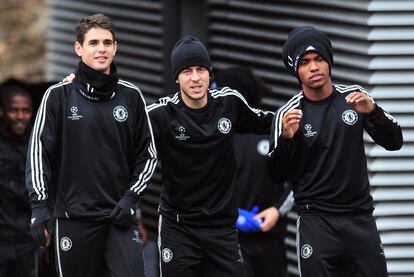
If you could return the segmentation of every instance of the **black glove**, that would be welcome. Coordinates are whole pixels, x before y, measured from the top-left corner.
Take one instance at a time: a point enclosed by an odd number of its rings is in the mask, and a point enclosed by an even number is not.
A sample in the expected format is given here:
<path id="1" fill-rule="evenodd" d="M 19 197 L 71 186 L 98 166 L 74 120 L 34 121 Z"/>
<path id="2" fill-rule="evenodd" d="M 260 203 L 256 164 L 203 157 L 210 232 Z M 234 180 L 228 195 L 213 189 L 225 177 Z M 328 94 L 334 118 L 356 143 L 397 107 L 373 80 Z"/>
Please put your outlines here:
<path id="1" fill-rule="evenodd" d="M 112 211 L 110 215 L 111 220 L 114 224 L 125 228 L 129 226 L 135 221 L 136 221 L 136 211 L 137 195 L 136 195 L 132 192 L 127 192 L 118 202 Z"/>
<path id="2" fill-rule="evenodd" d="M 46 228 L 51 236 L 52 230 L 52 223 L 48 209 L 44 207 L 40 207 L 38 208 L 34 208 L 32 211 L 32 215 L 30 227 L 31 236 L 32 236 L 35 242 L 42 246 L 46 246 L 47 240 L 46 236 L 45 235 L 44 231 Z"/>

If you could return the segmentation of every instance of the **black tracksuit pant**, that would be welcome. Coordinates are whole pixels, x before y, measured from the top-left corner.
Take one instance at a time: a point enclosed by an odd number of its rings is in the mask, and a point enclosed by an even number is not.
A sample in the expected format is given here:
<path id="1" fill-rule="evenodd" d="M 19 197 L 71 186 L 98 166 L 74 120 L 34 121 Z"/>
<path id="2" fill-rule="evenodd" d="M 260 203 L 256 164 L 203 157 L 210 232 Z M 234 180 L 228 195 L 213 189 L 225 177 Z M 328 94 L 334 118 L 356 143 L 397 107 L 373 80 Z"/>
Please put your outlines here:
<path id="1" fill-rule="evenodd" d="M 297 223 L 297 243 L 298 264 L 301 277 L 324 277 L 343 276 L 384 277 L 388 276 L 384 252 L 374 218 L 371 214 L 345 215 L 323 215 L 308 214 L 299 216 Z"/>
<path id="2" fill-rule="evenodd" d="M 121 228 L 114 225 L 109 221 L 100 221 L 69 219 L 59 219 L 56 219 L 55 235 L 56 251 L 56 260 L 58 276 L 63 277 L 83 277 L 87 276 L 106 277 L 144 277 L 142 250 L 142 243 L 138 231 L 138 225 L 134 224 L 126 228 Z"/>
<path id="3" fill-rule="evenodd" d="M 244 272 L 243 268 L 244 263 L 237 237 L 238 235 L 237 229 L 233 225 L 216 227 L 217 226 L 191 226 L 160 216 L 159 223 L 159 246 L 160 256 L 161 276 L 168 277 L 244 277 Z"/>
<path id="4" fill-rule="evenodd" d="M 10 253 L 4 249 L 1 249 L 0 258 L 0 277 L 8 277 L 12 276 L 15 277 L 31 277 L 35 276 L 35 270 L 36 272 L 35 264 L 36 254 L 35 249 L 29 249 L 21 253 L 14 253 L 17 255 L 10 255 Z"/>
<path id="5" fill-rule="evenodd" d="M 241 233 L 239 236 L 239 240 L 245 262 L 245 277 L 287 277 L 287 264 L 285 244 L 284 241 L 284 237 L 276 237 L 268 236 L 259 232 L 257 236 L 251 235 L 245 235 Z"/>

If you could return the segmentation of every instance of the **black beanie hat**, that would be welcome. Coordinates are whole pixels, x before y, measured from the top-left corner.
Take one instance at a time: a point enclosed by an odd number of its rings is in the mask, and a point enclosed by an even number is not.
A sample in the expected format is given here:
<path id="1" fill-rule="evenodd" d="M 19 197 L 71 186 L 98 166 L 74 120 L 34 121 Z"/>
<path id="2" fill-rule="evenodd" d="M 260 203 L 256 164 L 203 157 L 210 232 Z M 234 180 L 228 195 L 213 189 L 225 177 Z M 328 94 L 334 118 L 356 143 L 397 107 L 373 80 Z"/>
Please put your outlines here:
<path id="1" fill-rule="evenodd" d="M 289 33 L 288 38 L 283 47 L 282 52 L 282 58 L 286 67 L 289 69 L 290 73 L 299 79 L 297 72 L 300 59 L 308 52 L 317 52 L 322 58 L 326 60 L 330 68 L 332 67 L 333 63 L 333 57 L 331 41 L 329 39 L 325 34 L 311 26 L 302 26 L 296 28 Z"/>
<path id="2" fill-rule="evenodd" d="M 171 57 L 172 73 L 175 80 L 176 80 L 180 72 L 186 68 L 193 66 L 201 66 L 207 68 L 211 77 L 211 72 L 212 68 L 210 59 L 207 50 L 203 44 L 196 38 L 188 35 L 183 37 L 176 43 L 172 52 Z"/>

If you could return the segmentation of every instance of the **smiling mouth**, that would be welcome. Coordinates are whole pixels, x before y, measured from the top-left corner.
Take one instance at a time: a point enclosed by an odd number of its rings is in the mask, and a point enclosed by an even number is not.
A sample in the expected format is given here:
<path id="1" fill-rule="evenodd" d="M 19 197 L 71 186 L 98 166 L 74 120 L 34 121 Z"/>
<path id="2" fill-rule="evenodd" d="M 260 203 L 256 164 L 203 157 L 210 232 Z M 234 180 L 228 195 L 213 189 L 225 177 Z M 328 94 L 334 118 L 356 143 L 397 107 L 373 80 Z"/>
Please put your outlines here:
<path id="1" fill-rule="evenodd" d="M 29 123 L 27 122 L 13 122 L 12 125 L 16 127 L 24 127 L 28 126 Z"/>

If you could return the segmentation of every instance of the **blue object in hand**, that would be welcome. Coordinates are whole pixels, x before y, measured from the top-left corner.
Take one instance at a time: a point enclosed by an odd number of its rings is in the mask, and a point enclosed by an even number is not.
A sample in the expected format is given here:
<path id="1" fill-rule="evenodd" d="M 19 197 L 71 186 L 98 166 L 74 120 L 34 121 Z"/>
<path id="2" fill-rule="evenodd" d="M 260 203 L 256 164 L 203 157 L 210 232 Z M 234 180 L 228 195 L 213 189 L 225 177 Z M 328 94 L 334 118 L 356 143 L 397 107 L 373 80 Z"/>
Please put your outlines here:
<path id="1" fill-rule="evenodd" d="M 243 233 L 249 233 L 258 232 L 262 229 L 260 227 L 260 223 L 258 220 L 254 219 L 254 217 L 257 213 L 259 209 L 256 205 L 255 207 L 253 207 L 251 211 L 246 210 L 239 208 L 239 216 L 236 222 L 236 226 L 239 231 Z"/>

